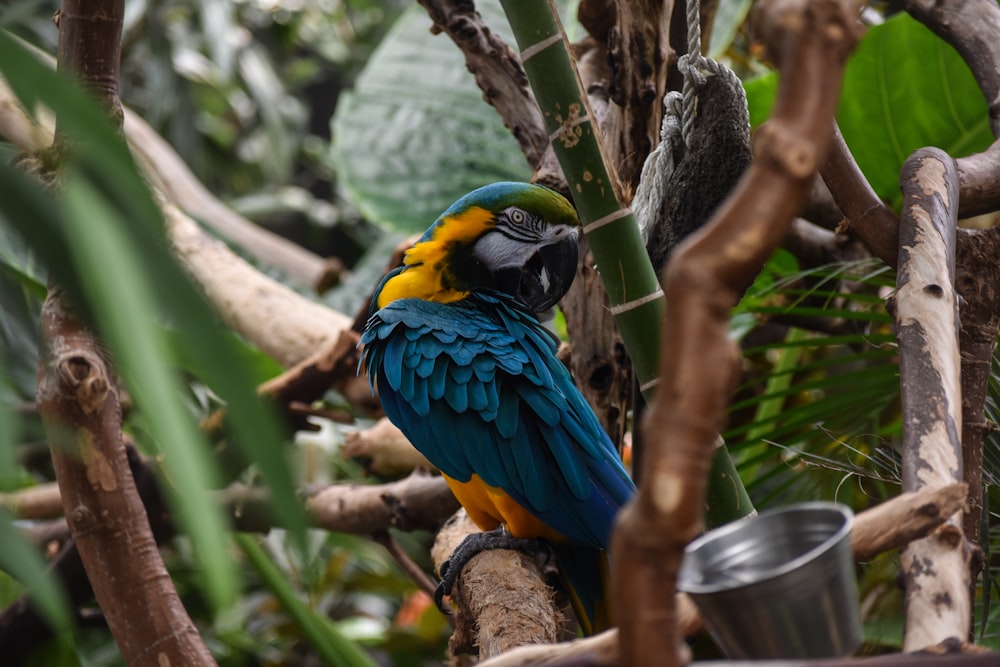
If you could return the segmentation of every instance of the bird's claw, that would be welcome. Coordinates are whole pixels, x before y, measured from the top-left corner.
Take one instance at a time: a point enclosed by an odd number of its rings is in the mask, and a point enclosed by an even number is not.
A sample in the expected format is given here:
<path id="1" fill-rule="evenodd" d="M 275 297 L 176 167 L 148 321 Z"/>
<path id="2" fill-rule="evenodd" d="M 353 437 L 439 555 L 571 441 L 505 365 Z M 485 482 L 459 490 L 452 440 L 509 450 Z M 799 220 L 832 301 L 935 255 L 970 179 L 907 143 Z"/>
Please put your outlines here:
<path id="1" fill-rule="evenodd" d="M 551 548 L 543 540 L 528 538 L 515 538 L 501 528 L 490 531 L 470 534 L 462 541 L 449 558 L 440 565 L 441 580 L 434 591 L 434 603 L 444 614 L 452 614 L 451 610 L 444 601 L 444 597 L 450 596 L 460 573 L 466 564 L 475 556 L 484 551 L 498 549 L 514 550 L 533 554 L 544 551 L 551 558 Z"/>

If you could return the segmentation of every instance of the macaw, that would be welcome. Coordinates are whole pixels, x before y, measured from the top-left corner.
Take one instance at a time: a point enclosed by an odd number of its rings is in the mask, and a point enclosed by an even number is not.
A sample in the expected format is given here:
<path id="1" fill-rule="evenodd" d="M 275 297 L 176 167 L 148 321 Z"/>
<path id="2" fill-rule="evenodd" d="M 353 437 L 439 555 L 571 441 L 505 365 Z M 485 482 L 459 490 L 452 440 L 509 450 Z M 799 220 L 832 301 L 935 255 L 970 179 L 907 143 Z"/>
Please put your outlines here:
<path id="1" fill-rule="evenodd" d="M 476 189 L 450 206 L 405 254 L 404 265 L 389 273 L 375 290 L 370 316 L 361 339 L 363 365 L 388 417 L 441 473 L 474 522 L 485 531 L 502 530 L 514 538 L 541 538 L 549 542 L 582 628 L 587 635 L 609 626 L 607 554 L 613 519 L 636 490 L 615 448 L 556 354 L 557 341 L 538 321 L 536 314 L 551 308 L 568 289 L 576 270 L 578 216 L 569 201 L 554 191 L 533 184 L 504 182 Z"/>

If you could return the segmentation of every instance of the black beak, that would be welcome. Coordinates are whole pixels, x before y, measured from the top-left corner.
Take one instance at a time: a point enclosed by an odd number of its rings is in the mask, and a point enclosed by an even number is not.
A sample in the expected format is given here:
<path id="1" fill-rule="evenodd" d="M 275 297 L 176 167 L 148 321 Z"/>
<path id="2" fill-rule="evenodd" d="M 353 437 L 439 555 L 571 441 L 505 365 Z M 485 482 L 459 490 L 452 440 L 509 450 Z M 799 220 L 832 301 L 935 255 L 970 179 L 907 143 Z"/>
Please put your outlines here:
<path id="1" fill-rule="evenodd" d="M 539 249 L 523 267 L 500 270 L 497 276 L 498 282 L 509 286 L 505 291 L 513 295 L 532 312 L 540 313 L 552 307 L 565 295 L 575 278 L 578 261 L 578 246 L 576 234 L 572 234 Z"/>

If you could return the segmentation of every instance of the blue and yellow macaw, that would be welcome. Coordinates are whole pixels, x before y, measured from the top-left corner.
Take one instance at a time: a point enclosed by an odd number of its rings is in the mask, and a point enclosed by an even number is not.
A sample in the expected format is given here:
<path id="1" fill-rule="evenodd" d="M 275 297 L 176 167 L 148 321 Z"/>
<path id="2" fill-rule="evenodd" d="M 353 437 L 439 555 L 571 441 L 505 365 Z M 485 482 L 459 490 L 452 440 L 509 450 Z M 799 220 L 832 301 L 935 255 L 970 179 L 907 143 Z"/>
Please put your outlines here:
<path id="1" fill-rule="evenodd" d="M 461 198 L 444 212 L 405 255 L 404 265 L 387 275 L 374 294 L 371 314 L 362 338 L 362 359 L 374 391 L 377 387 L 386 415 L 444 476 L 455 495 L 476 524 L 485 531 L 502 528 L 515 538 L 542 538 L 550 542 L 582 628 L 588 635 L 610 625 L 606 591 L 608 575 L 607 553 L 614 516 L 636 490 L 613 445 L 556 354 L 556 339 L 541 326 L 535 314 L 551 308 L 569 287 L 577 268 L 577 214 L 568 201 L 556 192 L 532 184 L 505 182 L 482 187 Z"/>

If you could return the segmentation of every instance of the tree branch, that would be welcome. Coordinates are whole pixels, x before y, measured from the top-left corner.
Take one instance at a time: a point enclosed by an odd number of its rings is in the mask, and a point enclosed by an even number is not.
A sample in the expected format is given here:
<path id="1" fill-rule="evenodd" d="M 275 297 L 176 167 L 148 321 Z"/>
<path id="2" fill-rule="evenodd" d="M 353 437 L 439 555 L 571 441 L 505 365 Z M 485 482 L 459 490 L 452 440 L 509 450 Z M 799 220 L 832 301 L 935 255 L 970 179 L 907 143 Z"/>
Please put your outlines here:
<path id="1" fill-rule="evenodd" d="M 650 152 L 658 143 L 663 111 L 662 99 L 666 91 L 666 78 L 671 52 L 669 41 L 671 14 L 674 4 L 672 0 L 643 0 L 639 2 L 616 2 L 617 14 L 616 21 L 608 36 L 608 58 L 611 68 L 609 109 L 604 130 L 611 166 L 617 170 L 620 181 L 630 192 L 622 201 L 628 203 L 639 182 L 643 165 Z"/>
<path id="2" fill-rule="evenodd" d="M 853 157 L 835 122 L 829 156 L 821 168 L 821 174 L 835 201 L 845 217 L 837 231 L 854 235 L 862 241 L 868 249 L 892 268 L 897 267 L 899 218 L 876 194 Z"/>
<path id="3" fill-rule="evenodd" d="M 519 646 L 556 643 L 565 618 L 556 603 L 554 595 L 537 560 L 522 552 L 498 549 L 484 551 L 472 557 L 463 568 L 455 584 L 451 599 L 455 606 L 455 630 L 449 642 L 449 652 L 454 656 L 476 652 L 483 661 Z M 455 549 L 468 535 L 480 531 L 463 510 L 459 510 L 438 534 L 431 554 L 437 571 L 450 558 Z"/>
<path id="4" fill-rule="evenodd" d="M 464 54 L 468 70 L 473 74 L 486 102 L 494 107 L 518 143 L 532 169 L 537 170 L 546 151 L 551 151 L 541 114 L 518 56 L 497 34 L 484 24 L 473 3 L 456 0 L 419 0 L 433 21 L 433 31 L 446 33 Z"/>
<path id="5" fill-rule="evenodd" d="M 905 162 L 900 180 L 904 198 L 900 230 L 899 269 L 893 307 L 900 353 L 900 377 L 903 417 L 903 488 L 906 492 L 962 480 L 960 365 L 958 347 L 958 306 L 954 289 L 956 217 L 958 200 L 958 180 L 954 161 L 939 149 L 920 149 Z M 968 636 L 970 615 L 968 553 L 961 527 L 960 515 L 955 515 L 930 537 L 910 543 L 901 553 L 901 564 L 906 584 L 906 620 L 903 649 L 911 652 L 953 637 L 963 641 Z"/>
<path id="6" fill-rule="evenodd" d="M 128 463 L 121 434 L 121 414 L 112 371 L 99 342 L 68 313 L 60 289 L 52 287 L 43 307 L 41 328 L 44 347 L 39 374 L 39 411 L 47 432 L 66 517 L 93 590 L 127 664 L 163 664 L 214 665 L 214 660 L 182 605 L 158 550 Z"/>

